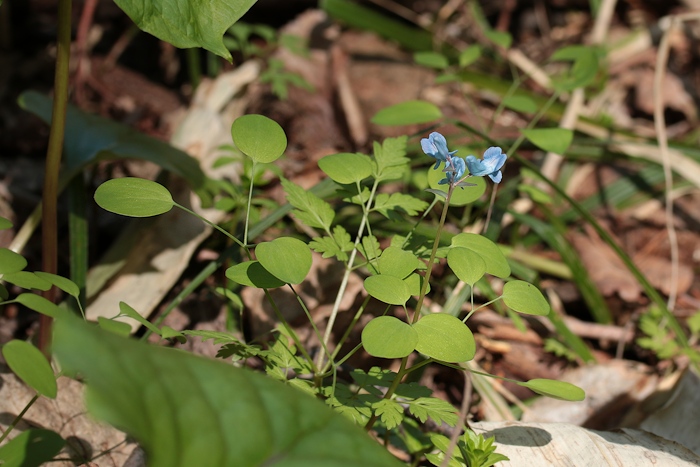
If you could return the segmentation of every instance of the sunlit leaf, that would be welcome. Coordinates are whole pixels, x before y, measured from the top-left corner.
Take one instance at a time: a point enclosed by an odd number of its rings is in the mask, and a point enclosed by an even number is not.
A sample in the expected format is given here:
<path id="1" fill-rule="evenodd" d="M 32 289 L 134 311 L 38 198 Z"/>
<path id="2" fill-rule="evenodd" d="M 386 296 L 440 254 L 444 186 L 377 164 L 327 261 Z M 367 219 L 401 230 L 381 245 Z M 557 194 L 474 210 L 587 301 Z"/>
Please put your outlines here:
<path id="1" fill-rule="evenodd" d="M 31 293 L 22 293 L 13 300 L 33 310 L 53 318 L 56 318 L 66 313 L 66 311 L 48 300 L 38 295 Z"/>
<path id="2" fill-rule="evenodd" d="M 420 318 L 413 326 L 418 334 L 419 340 L 415 350 L 437 360 L 448 362 L 465 362 L 474 358 L 476 348 L 473 335 L 467 325 L 454 316 L 443 313 L 434 313 Z"/>
<path id="3" fill-rule="evenodd" d="M 403 279 L 413 272 L 418 266 L 418 260 L 414 254 L 410 252 L 394 246 L 390 246 L 383 251 L 378 263 L 379 272 L 383 275 L 388 275 Z"/>
<path id="4" fill-rule="evenodd" d="M 40 278 L 54 285 L 60 289 L 64 292 L 72 296 L 77 298 L 80 292 L 78 287 L 75 283 L 68 279 L 58 275 L 39 271 L 33 273 Z"/>
<path id="5" fill-rule="evenodd" d="M 512 95 L 507 97 L 503 100 L 503 104 L 508 108 L 519 112 L 528 113 L 534 113 L 538 111 L 538 106 L 536 102 L 531 98 L 527 96 L 523 95 Z"/>
<path id="6" fill-rule="evenodd" d="M 367 156 L 363 154 L 353 153 L 340 153 L 323 157 L 318 162 L 319 168 L 334 181 L 341 184 L 348 184 L 362 181 L 372 174 L 373 167 L 371 159 Z"/>
<path id="7" fill-rule="evenodd" d="M 383 358 L 401 358 L 410 354 L 415 348 L 418 342 L 418 335 L 414 329 L 408 324 L 392 316 L 380 316 L 370 321 L 365 327 L 362 332 L 362 341 L 364 349 L 372 356 Z"/>
<path id="8" fill-rule="evenodd" d="M 264 242 L 256 246 L 255 251 L 256 256 L 261 265 L 274 276 L 285 283 L 292 284 L 300 284 L 306 277 L 311 267 L 312 261 L 311 251 L 308 245 L 297 239 L 290 237 L 282 237 L 269 242 Z"/>
<path id="9" fill-rule="evenodd" d="M 0 448 L 0 459 L 2 467 L 37 467 L 49 462 L 58 454 L 65 444 L 65 440 L 61 436 L 54 432 L 49 430 L 31 428 L 19 434 Z"/>
<path id="10" fill-rule="evenodd" d="M 510 275 L 511 271 L 507 261 L 504 255 L 496 244 L 484 236 L 472 233 L 461 233 L 453 237 L 451 244 L 454 247 L 460 247 L 469 249 L 482 257 L 486 266 L 486 272 L 497 277 L 506 278 Z"/>
<path id="11" fill-rule="evenodd" d="M 526 382 L 518 382 L 517 384 L 521 386 L 526 387 L 541 395 L 556 399 L 568 401 L 581 401 L 585 399 L 585 391 L 577 386 L 567 382 L 545 379 L 533 379 Z"/>
<path id="12" fill-rule="evenodd" d="M 506 306 L 517 312 L 526 314 L 544 316 L 549 314 L 550 306 L 538 288 L 528 282 L 517 280 L 507 282 L 504 286 L 502 298 Z"/>
<path id="13" fill-rule="evenodd" d="M 383 109 L 376 113 L 374 117 L 371 119 L 372 123 L 379 125 L 407 125 L 425 123 L 439 119 L 443 116 L 441 110 L 433 104 L 425 101 L 413 100 L 400 103 Z"/>
<path id="14" fill-rule="evenodd" d="M 478 254 L 472 250 L 465 248 L 451 248 L 448 253 L 447 260 L 450 268 L 460 280 L 472 286 L 486 273 L 487 266 L 483 258 Z"/>
<path id="15" fill-rule="evenodd" d="M 162 334 L 161 333 L 160 329 L 145 318 L 133 308 L 125 302 L 119 302 L 119 306 L 120 314 L 128 317 L 135 320 L 140 324 L 144 326 L 152 332 L 158 335 Z"/>
<path id="16" fill-rule="evenodd" d="M 51 283 L 41 278 L 32 272 L 22 271 L 13 273 L 4 275 L 2 279 L 8 282 L 25 289 L 34 289 L 44 291 L 51 289 Z"/>
<path id="17" fill-rule="evenodd" d="M 109 180 L 99 186 L 94 195 L 94 199 L 99 206 L 108 211 L 125 216 L 134 217 L 149 217 L 159 215 L 170 211 L 175 204 L 168 189 L 156 182 L 140 178 L 126 177 Z"/>
<path id="18" fill-rule="evenodd" d="M 27 262 L 25 258 L 21 255 L 13 251 L 6 248 L 0 248 L 0 274 L 9 274 L 21 271 L 27 266 Z"/>
<path id="19" fill-rule="evenodd" d="M 2 353 L 5 360 L 12 371 L 25 383 L 41 395 L 54 399 L 57 393 L 56 377 L 47 359 L 38 348 L 28 342 L 17 340 L 13 340 L 2 346 Z"/>
<path id="20" fill-rule="evenodd" d="M 467 67 L 477 60 L 481 55 L 481 47 L 477 45 L 474 45 L 467 47 L 460 53 L 459 58 L 459 63 L 460 67 L 465 68 Z"/>
<path id="21" fill-rule="evenodd" d="M 255 161 L 259 163 L 269 163 L 278 159 L 285 151 L 287 144 L 287 139 L 285 133 L 278 123 L 262 115 L 253 114 L 242 116 L 235 120 L 232 126 L 231 131 L 234 143 L 242 152 Z"/>
<path id="22" fill-rule="evenodd" d="M 562 128 L 548 128 L 538 129 L 525 129 L 521 130 L 523 135 L 536 146 L 543 150 L 559 154 L 564 154 L 571 144 L 573 140 L 573 132 L 570 130 Z"/>
<path id="23" fill-rule="evenodd" d="M 226 277 L 236 283 L 247 286 L 259 288 L 275 288 L 285 286 L 284 282 L 274 276 L 268 271 L 257 261 L 247 261 L 230 267 L 226 271 Z"/>
<path id="24" fill-rule="evenodd" d="M 449 66 L 449 62 L 447 58 L 443 55 L 439 53 L 435 52 L 415 52 L 414 55 L 414 60 L 416 64 L 431 68 L 439 69 L 443 69 Z"/>
<path id="25" fill-rule="evenodd" d="M 369 295 L 384 303 L 395 305 L 404 305 L 411 296 L 409 289 L 404 281 L 396 277 L 388 275 L 376 275 L 365 278 L 364 287 Z"/>

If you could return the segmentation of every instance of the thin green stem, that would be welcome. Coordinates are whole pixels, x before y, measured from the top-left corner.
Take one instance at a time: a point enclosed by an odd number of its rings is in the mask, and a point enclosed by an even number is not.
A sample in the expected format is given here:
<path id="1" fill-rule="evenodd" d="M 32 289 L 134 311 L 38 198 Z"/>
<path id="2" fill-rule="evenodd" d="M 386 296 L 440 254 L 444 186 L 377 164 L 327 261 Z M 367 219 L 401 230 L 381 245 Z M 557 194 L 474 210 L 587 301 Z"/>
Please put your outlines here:
<path id="1" fill-rule="evenodd" d="M 45 174 L 42 198 L 43 205 L 42 218 L 42 268 L 44 272 L 56 274 L 58 261 L 57 244 L 57 204 L 59 175 L 65 131 L 68 94 L 69 69 L 71 36 L 71 0 L 59 0 L 58 7 L 57 52 L 54 85 L 54 95 L 51 126 L 50 130 L 45 167 Z M 38 347 L 47 356 L 49 352 L 52 319 L 42 313 L 40 320 Z M 44 297 L 54 303 L 56 299 L 56 288 L 52 287 L 44 293 Z"/>
<path id="2" fill-rule="evenodd" d="M 40 394 L 36 394 L 26 405 L 23 409 L 13 420 L 7 428 L 0 438 L 0 443 L 2 443 L 15 427 L 22 419 L 25 414 L 38 399 Z"/>
<path id="3" fill-rule="evenodd" d="M 247 245 L 221 227 L 193 211 L 177 203 L 173 202 L 173 205 L 198 218 L 204 222 L 220 232 L 233 241 L 246 251 L 248 256 L 252 261 L 252 255 Z"/>
<path id="4" fill-rule="evenodd" d="M 330 361 L 324 364 L 325 352 L 324 348 L 327 347 L 337 315 L 339 311 L 341 302 L 344 296 L 359 246 L 361 242 L 365 227 L 368 226 L 369 209 L 376 193 L 379 183 L 375 180 L 367 203 L 362 205 L 363 214 L 354 245 L 346 266 L 344 275 L 341 282 L 327 325 L 322 341 L 323 345 L 318 355 L 316 362 L 317 367 L 323 369 L 320 371 L 324 374 L 332 363 Z M 361 185 L 357 182 L 358 193 L 361 193 Z"/>
<path id="5" fill-rule="evenodd" d="M 371 296 L 367 295 L 363 302 L 360 306 L 349 326 L 346 329 L 341 339 L 337 342 L 336 347 L 330 358 L 330 361 L 334 361 L 346 340 L 349 336 L 365 309 L 370 300 Z"/>
<path id="6" fill-rule="evenodd" d="M 253 166 L 251 171 L 250 184 L 248 196 L 246 213 L 245 217 L 244 236 L 243 241 L 244 245 L 248 245 L 248 233 L 250 213 L 252 201 L 254 182 L 255 175 L 256 161 L 253 161 Z"/>
<path id="7" fill-rule="evenodd" d="M 439 247 L 441 233 L 445 223 L 450 201 L 454 188 L 451 184 L 447 196 L 445 200 L 442 213 L 436 232 L 435 238 L 432 249 L 430 259 L 429 259 L 420 294 L 413 318 L 411 323 L 416 323 L 421 313 L 423 303 L 427 290 L 432 270 L 435 260 L 437 251 Z"/>
<path id="8" fill-rule="evenodd" d="M 309 321 L 316 336 L 321 343 L 324 352 L 329 353 L 325 343 L 323 342 L 321 334 L 313 319 L 310 312 L 302 299 L 291 284 L 287 284 L 292 291 L 298 302 L 304 311 Z"/>

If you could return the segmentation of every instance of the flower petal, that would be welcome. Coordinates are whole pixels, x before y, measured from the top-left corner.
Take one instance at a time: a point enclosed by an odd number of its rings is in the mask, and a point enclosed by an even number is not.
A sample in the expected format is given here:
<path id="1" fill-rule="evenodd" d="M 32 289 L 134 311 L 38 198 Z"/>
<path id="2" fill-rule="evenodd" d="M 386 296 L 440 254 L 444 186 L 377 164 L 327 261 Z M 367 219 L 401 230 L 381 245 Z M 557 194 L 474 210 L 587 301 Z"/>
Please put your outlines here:
<path id="1" fill-rule="evenodd" d="M 502 173 L 499 169 L 499 171 L 489 174 L 489 176 L 495 184 L 496 183 L 500 183 L 502 179 Z"/>
<path id="2" fill-rule="evenodd" d="M 429 140 L 434 146 L 437 150 L 437 155 L 433 156 L 442 161 L 446 160 L 449 153 L 447 145 L 447 141 L 443 135 L 437 132 L 432 132 L 429 136 Z"/>
<path id="3" fill-rule="evenodd" d="M 483 161 L 479 160 L 475 156 L 471 155 L 466 157 L 466 164 L 468 168 L 471 175 L 476 176 L 484 176 L 489 174 L 493 170 L 488 170 Z"/>

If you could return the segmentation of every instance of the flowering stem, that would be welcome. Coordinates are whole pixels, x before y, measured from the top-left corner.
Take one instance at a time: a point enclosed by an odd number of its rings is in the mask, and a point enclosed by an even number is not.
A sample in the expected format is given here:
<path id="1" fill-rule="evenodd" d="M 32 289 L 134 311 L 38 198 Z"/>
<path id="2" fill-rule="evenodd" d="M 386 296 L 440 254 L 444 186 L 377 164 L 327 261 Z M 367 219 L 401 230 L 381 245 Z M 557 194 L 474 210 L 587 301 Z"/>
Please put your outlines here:
<path id="1" fill-rule="evenodd" d="M 421 313 L 423 303 L 426 293 L 437 251 L 439 246 L 441 234 L 446 218 L 450 200 L 454 189 L 454 185 L 450 185 L 444 204 L 442 213 L 436 232 L 436 234 L 433 246 L 421 289 L 421 291 L 413 318 L 412 323 L 416 323 Z"/>

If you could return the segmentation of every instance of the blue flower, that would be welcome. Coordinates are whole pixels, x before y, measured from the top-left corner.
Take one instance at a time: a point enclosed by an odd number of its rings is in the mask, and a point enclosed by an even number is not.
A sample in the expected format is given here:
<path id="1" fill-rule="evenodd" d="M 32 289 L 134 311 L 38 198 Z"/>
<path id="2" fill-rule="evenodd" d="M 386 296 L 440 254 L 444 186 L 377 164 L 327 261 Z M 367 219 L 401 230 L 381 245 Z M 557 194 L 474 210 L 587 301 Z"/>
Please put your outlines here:
<path id="1" fill-rule="evenodd" d="M 458 183 L 464 175 L 466 169 L 466 165 L 464 159 L 457 157 L 450 157 L 446 160 L 446 169 L 445 167 L 446 178 L 439 181 L 438 184 L 449 184 L 453 185 Z"/>
<path id="2" fill-rule="evenodd" d="M 466 157 L 466 165 L 468 166 L 470 174 L 474 176 L 484 176 L 488 175 L 494 183 L 500 183 L 502 179 L 502 174 L 500 170 L 504 164 L 507 158 L 507 155 L 502 153 L 501 147 L 490 147 L 485 152 L 482 160 L 477 159 L 475 156 L 471 155 Z"/>
<path id="3" fill-rule="evenodd" d="M 447 166 L 447 161 L 456 151 L 450 152 L 447 147 L 447 143 L 444 136 L 437 132 L 432 132 L 427 139 L 425 138 L 421 139 L 421 146 L 425 154 L 436 159 L 435 169 L 439 168 L 440 162 L 446 162 Z"/>

